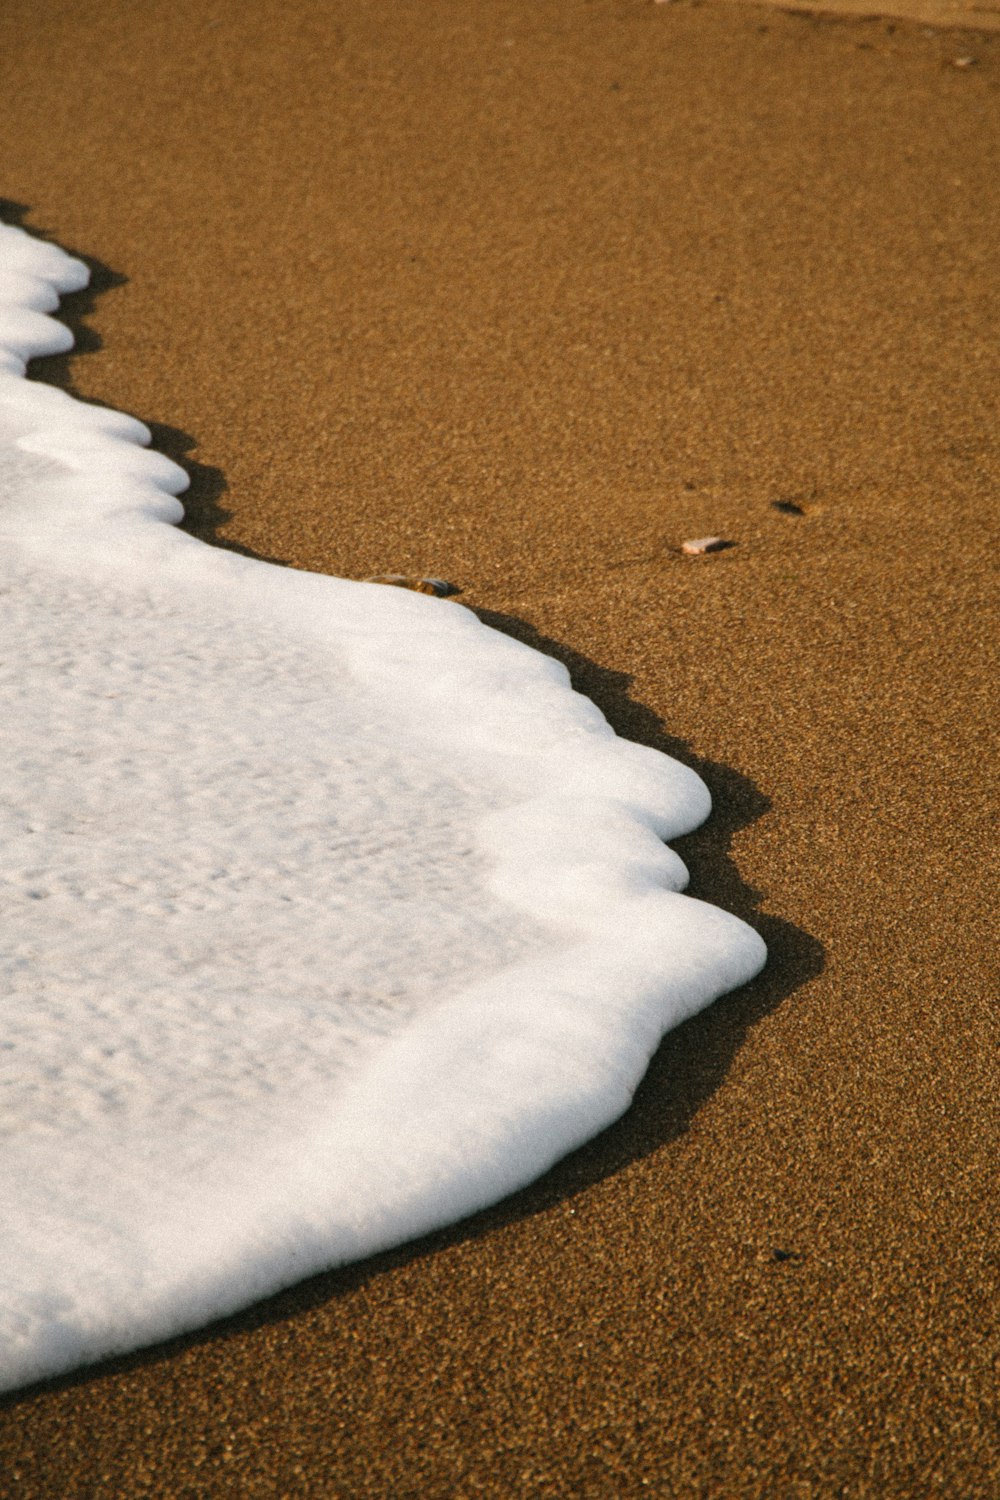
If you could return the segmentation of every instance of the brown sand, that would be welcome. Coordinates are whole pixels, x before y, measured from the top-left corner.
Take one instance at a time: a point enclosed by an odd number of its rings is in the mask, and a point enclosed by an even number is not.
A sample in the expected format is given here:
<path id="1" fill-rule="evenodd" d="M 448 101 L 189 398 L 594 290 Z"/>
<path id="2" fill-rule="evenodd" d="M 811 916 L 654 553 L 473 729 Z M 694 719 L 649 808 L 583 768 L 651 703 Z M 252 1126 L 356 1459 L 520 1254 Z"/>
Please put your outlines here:
<path id="1" fill-rule="evenodd" d="M 190 461 L 194 531 L 302 567 L 350 574 L 430 572 L 458 583 L 487 618 L 561 656 L 622 732 L 675 751 L 704 773 L 718 800 L 707 830 L 682 842 L 695 890 L 757 921 L 773 953 L 763 978 L 667 1039 L 629 1117 L 534 1188 L 452 1233 L 308 1284 L 215 1329 L 6 1403 L 0 1417 L 5 1494 L 31 1496 L 994 1496 L 1000 1483 L 991 1432 L 996 1028 L 987 778 L 995 628 L 1000 161 L 1000 39 L 736 8 L 614 0 L 274 0 L 4 1 L 0 156 L 27 223 L 103 263 L 98 296 L 70 299 L 84 355 L 40 364 L 37 372 L 156 423 L 159 446 Z M 690 560 L 670 548 L 714 532 L 740 545 Z"/>

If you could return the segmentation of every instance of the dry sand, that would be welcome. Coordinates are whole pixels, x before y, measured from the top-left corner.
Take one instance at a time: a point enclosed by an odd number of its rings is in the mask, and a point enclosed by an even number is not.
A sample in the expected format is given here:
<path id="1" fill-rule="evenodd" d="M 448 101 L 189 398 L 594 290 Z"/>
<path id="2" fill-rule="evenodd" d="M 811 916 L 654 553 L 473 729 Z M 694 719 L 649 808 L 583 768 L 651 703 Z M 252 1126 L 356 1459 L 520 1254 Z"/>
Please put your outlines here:
<path id="1" fill-rule="evenodd" d="M 773 954 L 762 978 L 667 1039 L 629 1117 L 534 1188 L 450 1233 L 301 1287 L 215 1329 L 6 1403 L 0 1417 L 5 1494 L 32 1496 L 446 1496 L 991 1497 L 1000 1483 L 991 1427 L 995 1322 L 996 985 L 988 782 L 995 653 L 1000 152 L 1000 37 L 728 7 L 629 0 L 277 0 L 4 1 L 0 160 L 26 223 L 100 262 L 96 295 L 71 299 L 82 355 L 38 364 L 38 373 L 155 423 L 158 445 L 190 464 L 192 530 L 292 565 L 351 575 L 427 571 L 454 581 L 485 618 L 562 657 L 620 731 L 676 753 L 702 771 L 718 799 L 710 825 L 682 843 L 695 891 L 756 921 Z M 712 532 L 739 546 L 694 560 L 671 549 Z"/>

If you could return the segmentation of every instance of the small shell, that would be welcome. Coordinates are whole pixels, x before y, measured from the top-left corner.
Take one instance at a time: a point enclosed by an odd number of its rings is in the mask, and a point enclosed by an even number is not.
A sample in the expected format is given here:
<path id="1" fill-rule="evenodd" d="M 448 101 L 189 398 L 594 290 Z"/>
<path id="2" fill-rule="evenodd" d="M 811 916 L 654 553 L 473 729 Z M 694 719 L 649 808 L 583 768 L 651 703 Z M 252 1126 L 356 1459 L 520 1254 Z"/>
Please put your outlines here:
<path id="1" fill-rule="evenodd" d="M 733 547 L 736 543 L 718 536 L 711 536 L 685 541 L 681 545 L 681 550 L 685 555 L 694 556 L 717 552 Z"/>
<path id="2" fill-rule="evenodd" d="M 367 578 L 362 581 L 403 588 L 439 597 L 448 597 L 461 592 L 458 587 L 438 578 L 424 577 L 391 574 L 389 575 L 376 575 Z"/>

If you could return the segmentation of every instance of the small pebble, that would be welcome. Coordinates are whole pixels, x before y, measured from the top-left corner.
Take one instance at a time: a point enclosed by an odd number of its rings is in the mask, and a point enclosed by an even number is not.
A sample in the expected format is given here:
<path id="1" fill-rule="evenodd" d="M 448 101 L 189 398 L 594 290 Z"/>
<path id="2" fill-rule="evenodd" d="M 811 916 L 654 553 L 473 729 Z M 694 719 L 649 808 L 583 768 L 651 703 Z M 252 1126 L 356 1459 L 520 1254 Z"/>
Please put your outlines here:
<path id="1" fill-rule="evenodd" d="M 970 55 L 965 55 L 953 59 L 953 66 L 962 69 L 966 69 L 975 65 L 976 59 Z"/>
<path id="2" fill-rule="evenodd" d="M 362 581 L 403 588 L 439 597 L 450 597 L 461 591 L 458 587 L 438 578 L 408 576 L 404 575 L 392 574 L 388 575 L 377 575 L 366 578 Z"/>
<path id="3" fill-rule="evenodd" d="M 685 541 L 681 545 L 682 553 L 692 556 L 718 552 L 733 547 L 736 543 L 718 536 L 711 536 Z"/>

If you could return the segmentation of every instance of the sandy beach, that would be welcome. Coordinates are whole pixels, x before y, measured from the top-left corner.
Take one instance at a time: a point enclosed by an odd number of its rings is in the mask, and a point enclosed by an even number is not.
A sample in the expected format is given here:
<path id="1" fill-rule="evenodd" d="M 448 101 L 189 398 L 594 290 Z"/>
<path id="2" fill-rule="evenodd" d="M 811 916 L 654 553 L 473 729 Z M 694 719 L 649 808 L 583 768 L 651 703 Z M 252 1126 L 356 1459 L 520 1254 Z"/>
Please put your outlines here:
<path id="1" fill-rule="evenodd" d="M 692 890 L 756 925 L 772 954 L 762 977 L 667 1037 L 628 1116 L 533 1187 L 449 1232 L 313 1280 L 214 1328 L 0 1402 L 0 1493 L 13 1497 L 366 1496 L 990 1497 L 1000 1481 L 996 1428 L 996 876 L 989 765 L 995 725 L 1000 266 L 1000 33 L 684 0 L 374 1 L 62 3 L 8 0 L 0 19 L 2 214 L 89 260 L 94 286 L 63 304 L 79 349 L 35 364 L 33 374 L 140 417 L 192 475 L 187 527 L 206 540 L 296 567 L 338 574 L 430 573 L 452 582 L 484 620 L 560 658 L 619 731 L 692 764 L 716 798 L 711 821 L 676 846 L 692 870 Z M 707 557 L 682 556 L 681 542 L 713 534 L 735 544 Z"/>

